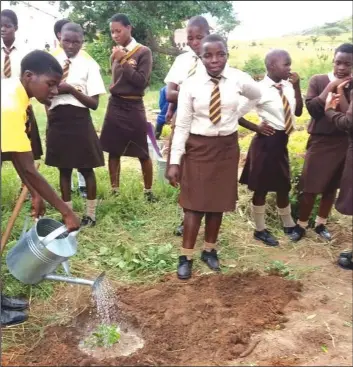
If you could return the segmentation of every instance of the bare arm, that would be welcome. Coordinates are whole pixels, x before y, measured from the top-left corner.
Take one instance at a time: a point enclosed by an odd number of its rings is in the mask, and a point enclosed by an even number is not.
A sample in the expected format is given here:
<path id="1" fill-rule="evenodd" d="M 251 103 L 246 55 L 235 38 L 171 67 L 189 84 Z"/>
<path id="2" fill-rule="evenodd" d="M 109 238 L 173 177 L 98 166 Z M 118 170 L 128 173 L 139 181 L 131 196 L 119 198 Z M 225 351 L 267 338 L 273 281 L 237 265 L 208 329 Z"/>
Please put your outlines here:
<path id="1" fill-rule="evenodd" d="M 27 152 L 15 153 L 12 153 L 12 161 L 17 172 L 24 183 L 35 196 L 37 193 L 59 211 L 64 218 L 67 228 L 71 231 L 79 228 L 80 224 L 79 220 L 70 208 L 62 201 L 44 178 L 39 174 L 34 165 L 33 155 L 32 152 Z"/>
<path id="2" fill-rule="evenodd" d="M 179 91 L 179 87 L 177 84 L 170 82 L 167 85 L 166 98 L 168 102 L 172 103 L 177 104 L 178 100 Z"/>

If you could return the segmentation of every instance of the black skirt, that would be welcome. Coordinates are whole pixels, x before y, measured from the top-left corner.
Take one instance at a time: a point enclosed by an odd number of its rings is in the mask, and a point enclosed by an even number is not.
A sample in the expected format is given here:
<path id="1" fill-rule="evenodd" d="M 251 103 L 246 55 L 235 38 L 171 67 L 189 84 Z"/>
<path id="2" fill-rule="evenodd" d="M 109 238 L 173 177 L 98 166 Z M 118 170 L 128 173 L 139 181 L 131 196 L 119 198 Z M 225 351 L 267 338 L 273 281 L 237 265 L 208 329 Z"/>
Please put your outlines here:
<path id="1" fill-rule="evenodd" d="M 89 110 L 88 108 L 83 108 L 71 105 L 60 105 L 49 111 L 47 133 L 47 146 L 45 163 L 50 166 L 61 168 L 94 168 L 104 166 L 104 161 L 103 152 L 100 145 L 98 137 L 93 125 Z"/>
<path id="2" fill-rule="evenodd" d="M 123 156 L 136 157 L 142 159 L 148 159 L 149 155 L 147 137 L 147 122 L 143 100 L 126 99 L 121 97 L 111 96 L 109 100 L 103 126 L 101 133 L 100 140 L 103 150 L 117 157 Z"/>
<path id="3" fill-rule="evenodd" d="M 239 182 L 248 185 L 249 190 L 260 192 L 289 192 L 291 188 L 289 161 L 287 145 L 288 141 L 288 135 L 283 131 L 276 130 L 275 134 L 271 136 L 256 134 L 252 140 L 247 156 L 245 165 L 240 178 Z"/>

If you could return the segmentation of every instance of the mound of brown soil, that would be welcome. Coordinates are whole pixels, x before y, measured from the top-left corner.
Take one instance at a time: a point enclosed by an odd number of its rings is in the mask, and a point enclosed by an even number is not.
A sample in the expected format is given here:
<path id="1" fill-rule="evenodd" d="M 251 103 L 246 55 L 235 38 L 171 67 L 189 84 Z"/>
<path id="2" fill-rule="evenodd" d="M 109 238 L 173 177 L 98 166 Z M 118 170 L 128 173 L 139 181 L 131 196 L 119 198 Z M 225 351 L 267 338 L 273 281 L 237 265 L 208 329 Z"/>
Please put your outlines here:
<path id="1" fill-rule="evenodd" d="M 128 357 L 113 358 L 106 360 L 94 360 L 78 349 L 78 344 L 82 339 L 85 326 L 92 321 L 92 315 L 87 312 L 80 315 L 76 321 L 75 326 L 57 326 L 48 328 L 42 341 L 37 348 L 25 356 L 21 356 L 12 361 L 12 365 L 42 366 L 107 365 L 220 365 L 231 364 L 231 361 L 250 353 L 258 341 L 253 335 L 266 328 L 280 328 L 286 320 L 283 314 L 283 309 L 301 290 L 301 283 L 289 281 L 277 276 L 263 276 L 253 273 L 236 275 L 217 275 L 194 277 L 191 281 L 181 282 L 172 277 L 152 286 L 128 286 L 117 289 L 119 300 L 119 315 L 133 328 L 138 330 L 144 340 L 144 347 Z"/>

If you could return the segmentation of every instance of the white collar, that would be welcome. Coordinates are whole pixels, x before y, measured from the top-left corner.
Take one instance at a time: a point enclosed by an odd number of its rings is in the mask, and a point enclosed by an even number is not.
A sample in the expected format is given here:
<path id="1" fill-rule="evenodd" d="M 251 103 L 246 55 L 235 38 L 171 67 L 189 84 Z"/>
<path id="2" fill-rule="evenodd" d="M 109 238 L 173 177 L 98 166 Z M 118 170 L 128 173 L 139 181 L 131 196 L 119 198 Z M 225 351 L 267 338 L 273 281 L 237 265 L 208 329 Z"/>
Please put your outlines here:
<path id="1" fill-rule="evenodd" d="M 10 48 L 10 49 L 12 48 L 16 48 L 14 49 L 18 50 L 18 43 L 16 39 L 15 39 L 13 43 Z M 1 49 L 6 48 L 7 48 L 2 39 L 1 40 Z"/>
<path id="2" fill-rule="evenodd" d="M 332 71 L 327 74 L 327 75 L 329 79 L 330 82 L 335 81 L 337 79 L 334 75 L 333 71 Z"/>
<path id="3" fill-rule="evenodd" d="M 274 81 L 266 74 L 263 80 L 261 81 L 266 84 L 270 87 L 271 87 L 275 85 L 280 84 L 284 86 L 285 85 L 287 85 L 288 81 L 282 79 L 279 83 L 278 81 L 278 83 Z"/>
<path id="4" fill-rule="evenodd" d="M 227 79 L 230 77 L 230 68 L 228 64 L 228 62 L 225 66 L 225 67 L 219 76 L 223 77 Z M 205 83 L 211 80 L 212 78 L 207 72 L 206 67 L 205 69 L 204 67 L 202 76 L 203 78 Z"/>
<path id="5" fill-rule="evenodd" d="M 135 39 L 133 37 L 129 44 L 125 47 L 123 47 L 129 51 L 127 52 L 130 52 L 136 47 L 137 43 Z"/>

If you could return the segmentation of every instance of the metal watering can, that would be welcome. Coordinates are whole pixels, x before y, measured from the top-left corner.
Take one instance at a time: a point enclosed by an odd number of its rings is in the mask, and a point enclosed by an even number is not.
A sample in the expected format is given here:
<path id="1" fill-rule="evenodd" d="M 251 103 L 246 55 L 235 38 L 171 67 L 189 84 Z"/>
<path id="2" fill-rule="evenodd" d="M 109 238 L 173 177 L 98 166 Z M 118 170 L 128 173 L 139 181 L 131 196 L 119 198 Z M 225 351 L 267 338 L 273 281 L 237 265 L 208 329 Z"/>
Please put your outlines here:
<path id="1" fill-rule="evenodd" d="M 41 218 L 35 224 L 27 233 L 28 217 L 25 222 L 21 237 L 14 247 L 8 253 L 6 259 L 7 266 L 11 274 L 20 281 L 26 284 L 36 284 L 43 280 L 48 280 L 61 281 L 75 284 L 88 285 L 95 289 L 99 283 L 103 280 L 105 273 L 100 274 L 95 280 L 90 280 L 79 278 L 74 278 L 70 276 L 70 271 L 68 258 L 76 254 L 77 248 L 76 236 L 79 231 L 68 233 L 66 227 L 59 222 L 48 218 Z M 68 276 L 64 276 L 53 274 L 61 263 L 65 271 Z"/>

